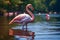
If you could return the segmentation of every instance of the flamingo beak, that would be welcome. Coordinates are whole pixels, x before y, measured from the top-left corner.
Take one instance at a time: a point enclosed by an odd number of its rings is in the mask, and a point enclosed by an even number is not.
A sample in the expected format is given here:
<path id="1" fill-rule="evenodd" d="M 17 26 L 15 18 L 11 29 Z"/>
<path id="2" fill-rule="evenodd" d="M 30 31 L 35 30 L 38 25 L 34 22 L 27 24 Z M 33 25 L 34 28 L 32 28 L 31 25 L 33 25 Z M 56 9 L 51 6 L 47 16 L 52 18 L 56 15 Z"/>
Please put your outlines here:
<path id="1" fill-rule="evenodd" d="M 31 9 L 34 10 L 34 8 Z"/>
<path id="2" fill-rule="evenodd" d="M 32 5 L 30 5 L 29 7 L 33 12 L 34 10 L 34 9 Z"/>
<path id="3" fill-rule="evenodd" d="M 32 11 L 34 10 L 33 6 L 32 9 L 31 7 Z"/>

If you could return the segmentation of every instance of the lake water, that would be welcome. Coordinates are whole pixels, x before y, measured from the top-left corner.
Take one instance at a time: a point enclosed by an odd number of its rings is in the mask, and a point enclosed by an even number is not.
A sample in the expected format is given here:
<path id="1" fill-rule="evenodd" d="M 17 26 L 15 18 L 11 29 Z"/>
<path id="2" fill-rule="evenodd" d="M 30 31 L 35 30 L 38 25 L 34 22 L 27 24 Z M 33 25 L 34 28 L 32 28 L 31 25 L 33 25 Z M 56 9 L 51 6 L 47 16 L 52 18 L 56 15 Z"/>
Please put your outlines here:
<path id="1" fill-rule="evenodd" d="M 54 21 L 56 22 L 52 21 L 53 22 L 47 21 L 36 21 L 38 22 L 30 23 L 28 25 L 28 30 L 33 31 L 31 32 L 35 32 L 35 35 L 34 40 L 60 40 L 60 21 Z M 20 29 L 22 27 L 20 26 L 17 26 L 13 27 L 13 29 Z M 26 40 L 26 38 L 19 38 L 21 39 L 16 39 L 19 40 Z M 15 37 L 16 38 L 17 38 L 16 34 Z M 19 36 L 18 35 L 18 37 L 19 37 Z"/>

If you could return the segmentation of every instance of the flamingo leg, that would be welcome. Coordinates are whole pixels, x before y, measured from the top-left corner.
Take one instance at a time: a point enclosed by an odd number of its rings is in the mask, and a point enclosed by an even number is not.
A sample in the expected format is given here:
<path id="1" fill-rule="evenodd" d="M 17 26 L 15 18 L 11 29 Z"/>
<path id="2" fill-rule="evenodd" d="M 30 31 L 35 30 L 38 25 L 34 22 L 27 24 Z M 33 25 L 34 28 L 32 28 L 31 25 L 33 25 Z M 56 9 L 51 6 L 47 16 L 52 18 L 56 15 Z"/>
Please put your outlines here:
<path id="1" fill-rule="evenodd" d="M 24 26 L 23 24 L 22 30 L 24 31 Z"/>
<path id="2" fill-rule="evenodd" d="M 27 23 L 26 25 L 26 32 L 27 30 Z"/>

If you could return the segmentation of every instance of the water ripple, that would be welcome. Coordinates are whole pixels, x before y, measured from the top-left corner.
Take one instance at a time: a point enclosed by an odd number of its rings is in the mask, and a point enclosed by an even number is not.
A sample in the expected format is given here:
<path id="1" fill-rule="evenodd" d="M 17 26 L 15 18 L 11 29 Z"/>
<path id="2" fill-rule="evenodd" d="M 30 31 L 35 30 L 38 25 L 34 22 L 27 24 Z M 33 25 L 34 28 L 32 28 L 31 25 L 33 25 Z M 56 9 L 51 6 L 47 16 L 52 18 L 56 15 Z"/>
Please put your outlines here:
<path id="1" fill-rule="evenodd" d="M 59 40 L 60 38 L 60 27 L 53 26 L 51 25 L 47 22 L 39 22 L 35 23 L 32 23 L 28 24 L 28 30 L 31 31 L 35 32 L 35 39 L 33 40 Z M 13 27 L 12 29 L 22 29 L 22 26 L 15 26 L 17 27 Z"/>

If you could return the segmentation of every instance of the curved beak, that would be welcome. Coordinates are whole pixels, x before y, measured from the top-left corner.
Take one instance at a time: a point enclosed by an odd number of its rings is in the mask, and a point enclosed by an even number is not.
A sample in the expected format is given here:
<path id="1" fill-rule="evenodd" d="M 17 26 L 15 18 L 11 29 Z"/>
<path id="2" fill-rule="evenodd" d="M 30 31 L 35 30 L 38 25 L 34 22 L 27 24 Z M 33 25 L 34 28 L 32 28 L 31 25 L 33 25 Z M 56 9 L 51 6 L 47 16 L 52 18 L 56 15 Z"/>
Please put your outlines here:
<path id="1" fill-rule="evenodd" d="M 31 8 L 32 12 L 34 9 L 32 6 Z"/>

